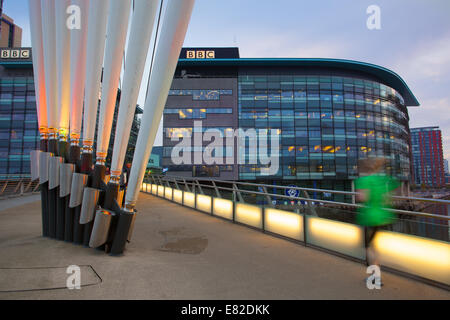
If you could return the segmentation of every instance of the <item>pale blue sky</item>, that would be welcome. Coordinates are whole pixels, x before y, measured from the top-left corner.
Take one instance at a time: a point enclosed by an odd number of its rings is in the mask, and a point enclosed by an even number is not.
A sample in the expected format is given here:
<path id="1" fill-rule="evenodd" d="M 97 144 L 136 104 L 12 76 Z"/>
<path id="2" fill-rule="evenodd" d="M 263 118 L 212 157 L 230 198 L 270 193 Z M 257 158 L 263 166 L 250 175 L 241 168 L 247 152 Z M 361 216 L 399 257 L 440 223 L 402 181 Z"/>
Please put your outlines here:
<path id="1" fill-rule="evenodd" d="M 420 107 L 409 108 L 411 127 L 439 125 L 443 133 L 445 158 L 450 158 L 450 1 L 446 0 L 309 0 L 197 0 L 194 9 L 185 41 L 185 46 L 239 46 L 241 57 L 324 57 L 350 59 L 377 64 L 393 70 L 403 78 L 421 103 Z M 24 29 L 23 40 L 24 47 L 30 45 L 28 18 L 28 0 L 5 0 L 4 12 L 10 16 Z M 367 15 L 366 10 L 372 3 L 381 7 L 381 30 L 368 30 L 366 26 Z M 144 95 L 141 93 L 138 103 L 144 105 Z M 160 135 L 156 143 L 160 142 Z"/>

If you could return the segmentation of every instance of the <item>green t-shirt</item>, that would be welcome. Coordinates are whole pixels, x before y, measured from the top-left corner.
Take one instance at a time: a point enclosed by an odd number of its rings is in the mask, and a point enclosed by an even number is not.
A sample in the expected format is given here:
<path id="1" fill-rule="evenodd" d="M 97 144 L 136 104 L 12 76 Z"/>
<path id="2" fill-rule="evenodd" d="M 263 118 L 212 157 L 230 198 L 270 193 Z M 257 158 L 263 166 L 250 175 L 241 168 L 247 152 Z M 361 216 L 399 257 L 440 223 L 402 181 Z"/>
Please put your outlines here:
<path id="1" fill-rule="evenodd" d="M 366 207 L 359 208 L 357 218 L 358 223 L 365 226 L 378 226 L 392 223 L 395 216 L 392 212 L 385 209 L 383 209 L 389 206 L 388 198 L 389 192 L 395 189 L 399 186 L 399 182 L 395 179 L 381 174 L 376 174 L 368 176 L 362 177 L 355 180 L 355 189 L 365 189 L 369 190 L 368 194 L 368 198 L 364 204 Z"/>

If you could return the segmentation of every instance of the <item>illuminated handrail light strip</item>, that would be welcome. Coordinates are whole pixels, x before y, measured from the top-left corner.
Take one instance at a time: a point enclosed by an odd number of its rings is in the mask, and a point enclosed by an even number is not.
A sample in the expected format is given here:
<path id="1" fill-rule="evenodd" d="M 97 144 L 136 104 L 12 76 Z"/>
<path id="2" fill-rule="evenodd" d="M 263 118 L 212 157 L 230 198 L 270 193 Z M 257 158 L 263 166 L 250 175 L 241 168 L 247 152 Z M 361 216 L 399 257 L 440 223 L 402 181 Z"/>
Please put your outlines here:
<path id="1" fill-rule="evenodd" d="M 303 241 L 303 216 L 299 214 L 277 209 L 269 208 L 265 208 L 265 229 L 270 232 L 271 232 L 294 239 L 298 240 Z"/>
<path id="2" fill-rule="evenodd" d="M 175 189 L 173 191 L 173 201 L 178 202 L 176 203 L 182 204 L 183 200 L 183 191 Z"/>
<path id="3" fill-rule="evenodd" d="M 231 220 L 233 219 L 233 202 L 230 200 L 223 199 L 219 198 L 213 198 L 213 214 L 217 216 L 218 216 Z"/>
<path id="4" fill-rule="evenodd" d="M 319 234 L 328 234 L 333 235 L 340 238 L 344 241 L 348 243 L 356 241 L 360 239 L 358 232 L 351 224 L 346 225 L 342 223 L 336 223 L 333 221 L 329 221 L 321 219 L 317 220 L 310 218 L 310 222 L 309 226 L 312 231 Z"/>
<path id="5" fill-rule="evenodd" d="M 378 233 L 374 240 L 374 244 L 375 248 L 380 255 L 381 265 L 385 265 L 396 269 L 437 281 L 450 285 L 450 244 L 442 241 L 431 239 L 426 239 L 421 237 L 391 232 L 383 230 Z"/>
<path id="6" fill-rule="evenodd" d="M 183 204 L 190 207 L 194 208 L 195 206 L 195 197 L 194 193 L 188 192 L 184 192 L 184 195 Z"/>
<path id="7" fill-rule="evenodd" d="M 322 218 L 306 216 L 307 225 L 306 229 L 307 235 L 307 241 L 312 244 L 321 247 L 361 259 L 365 259 L 365 255 L 363 233 L 363 228 L 359 226 L 337 221 L 334 221 Z"/>
<path id="8" fill-rule="evenodd" d="M 203 211 L 209 213 L 211 212 L 211 197 L 206 195 L 198 194 L 197 195 L 197 209 L 201 211 Z"/>
<path id="9" fill-rule="evenodd" d="M 173 194 L 173 189 L 169 187 L 166 187 L 165 190 L 165 198 L 169 200 L 172 200 Z"/>
<path id="10" fill-rule="evenodd" d="M 450 285 L 450 243 L 411 235 L 382 230 L 377 235 L 374 240 L 374 245 L 379 254 L 381 264 L 394 269 L 448 285 Z M 365 260 L 364 235 L 364 228 L 353 224 L 316 217 L 306 216 L 306 242 L 316 246 L 350 256 Z M 302 240 L 304 231 L 303 220 L 303 215 L 292 213 L 287 211 L 270 208 L 265 208 L 265 230 L 298 240 Z M 255 206 L 236 202 L 236 221 L 248 225 L 262 229 L 262 208 Z M 233 212 L 233 204 L 231 200 L 213 197 L 213 214 L 232 220 Z M 180 204 L 184 194 L 184 205 L 195 208 L 195 193 L 187 192 L 173 188 L 174 200 Z M 159 185 L 152 185 L 152 189 L 156 189 Z"/>
<path id="11" fill-rule="evenodd" d="M 235 220 L 241 223 L 252 226 L 258 228 L 262 229 L 262 210 L 261 208 L 256 206 L 239 203 L 237 203 L 236 206 L 235 216 Z"/>
<path id="12" fill-rule="evenodd" d="M 158 196 L 163 197 L 164 197 L 164 188 L 166 187 L 159 185 L 157 188 L 158 192 Z"/>

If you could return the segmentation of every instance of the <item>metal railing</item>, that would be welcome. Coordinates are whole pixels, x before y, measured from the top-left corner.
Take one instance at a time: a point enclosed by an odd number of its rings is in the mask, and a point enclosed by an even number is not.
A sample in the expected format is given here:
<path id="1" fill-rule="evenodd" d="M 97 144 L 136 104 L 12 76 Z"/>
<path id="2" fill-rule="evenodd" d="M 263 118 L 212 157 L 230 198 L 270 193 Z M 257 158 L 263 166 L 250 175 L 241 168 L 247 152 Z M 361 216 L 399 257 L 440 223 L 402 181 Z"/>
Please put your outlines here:
<path id="1" fill-rule="evenodd" d="M 213 189 L 215 193 L 220 195 L 220 190 L 232 192 L 236 192 L 239 201 L 245 202 L 244 198 L 241 193 L 263 196 L 269 200 L 273 198 L 277 198 L 295 201 L 305 201 L 308 205 L 321 204 L 335 205 L 356 208 L 360 208 L 364 205 L 356 204 L 354 200 L 358 192 L 297 187 L 254 183 L 213 179 L 194 178 L 165 175 L 149 175 L 145 177 L 144 182 L 165 183 L 169 186 L 174 185 L 179 189 L 179 185 L 184 185 L 189 192 L 189 185 L 194 191 L 198 189 L 200 193 L 205 194 L 202 188 Z M 443 205 L 450 205 L 450 200 L 400 196 L 392 195 L 390 199 L 398 201 L 404 204 L 422 202 Z M 386 208 L 390 211 L 399 214 L 405 214 L 423 218 L 429 218 L 446 220 L 450 220 L 450 216 L 392 208 Z M 353 202 L 343 202 L 323 199 L 311 198 L 311 192 L 314 193 L 342 195 L 352 197 Z M 283 190 L 299 190 L 305 197 L 296 196 L 292 196 L 276 193 L 272 193 L 266 192 L 268 188 Z M 243 186 L 261 188 L 263 191 L 255 191 L 238 187 Z M 219 183 L 225 185 L 229 185 L 229 187 L 216 185 Z M 271 206 L 270 200 L 267 205 Z"/>
<path id="2" fill-rule="evenodd" d="M 26 178 L 10 179 L 4 180 L 0 180 L 0 197 L 17 196 L 37 192 L 39 191 L 39 180 L 32 181 L 30 177 Z"/>
<path id="3" fill-rule="evenodd" d="M 366 252 L 365 248 L 366 228 L 355 223 L 355 220 L 337 219 L 334 215 L 341 213 L 356 213 L 360 204 L 311 198 L 311 193 L 328 193 L 355 197 L 356 192 L 260 184 L 245 182 L 157 175 L 150 175 L 145 178 L 141 188 L 142 192 L 149 193 L 177 204 L 190 208 L 273 235 L 362 262 L 366 262 Z M 444 288 L 448 290 L 450 286 L 450 244 L 449 216 L 437 214 L 387 208 L 398 215 L 409 216 L 422 220 L 431 221 L 427 227 L 441 227 L 443 239 L 383 228 L 377 234 L 374 241 L 374 246 L 379 255 L 382 267 L 399 272 Z M 396 196 L 392 196 L 398 201 L 410 201 L 432 203 L 441 206 L 450 204 L 449 200 Z M 301 192 L 303 196 L 294 196 L 267 192 L 268 187 L 277 190 L 295 189 Z M 271 202 L 275 198 L 301 202 L 301 204 L 283 207 Z M 433 224 L 437 220 L 445 222 L 441 225 Z M 421 228 L 425 226 L 422 221 L 417 221 Z M 257 203 L 256 196 L 263 200 Z"/>

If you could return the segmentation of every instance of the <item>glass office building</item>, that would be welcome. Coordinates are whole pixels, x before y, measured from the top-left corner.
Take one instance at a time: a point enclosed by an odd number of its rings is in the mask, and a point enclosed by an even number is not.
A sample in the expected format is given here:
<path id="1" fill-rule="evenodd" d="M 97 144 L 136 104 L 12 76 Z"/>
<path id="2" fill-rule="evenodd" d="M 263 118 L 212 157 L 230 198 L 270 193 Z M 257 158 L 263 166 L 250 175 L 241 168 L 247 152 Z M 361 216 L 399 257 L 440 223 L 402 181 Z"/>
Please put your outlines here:
<path id="1" fill-rule="evenodd" d="M 410 134 L 407 106 L 419 106 L 418 102 L 405 83 L 396 73 L 379 66 L 355 61 L 332 59 L 259 59 L 239 58 L 238 53 L 220 56 L 220 48 L 187 48 L 182 51 L 164 114 L 164 138 L 163 165 L 168 166 L 170 174 L 188 176 L 211 176 L 223 179 L 295 185 L 329 189 L 351 190 L 352 181 L 358 177 L 357 160 L 369 157 L 383 157 L 387 159 L 386 171 L 407 183 L 410 178 Z M 279 135 L 279 170 L 270 176 L 262 174 L 263 164 L 206 165 L 174 165 L 170 158 L 175 142 L 170 140 L 173 135 L 192 134 L 194 121 L 202 121 L 202 130 L 217 127 L 223 131 L 237 129 L 275 130 Z M 211 58 L 187 58 L 197 51 L 214 52 Z M 250 160 L 252 151 L 247 143 L 244 150 L 233 149 L 235 154 L 245 152 L 246 158 Z M 209 143 L 204 143 L 200 152 Z"/>
<path id="2" fill-rule="evenodd" d="M 39 148 L 39 137 L 36 108 L 36 104 L 34 83 L 31 57 L 25 58 L 20 58 L 20 54 L 14 58 L 11 55 L 9 49 L 2 48 L 0 58 L 0 178 L 11 177 L 30 174 L 30 151 Z M 31 48 L 16 48 L 25 52 L 31 52 Z"/>
<path id="3" fill-rule="evenodd" d="M 0 179 L 7 179 L 30 176 L 30 151 L 39 149 L 39 137 L 36 106 L 35 90 L 32 63 L 31 48 L 0 48 Z M 137 106 L 131 133 L 125 161 L 131 162 L 140 122 L 137 115 L 142 113 L 142 109 Z M 107 160 L 111 160 L 111 151 L 113 144 L 118 106 L 117 102 Z M 117 98 L 120 99 L 120 91 Z"/>

